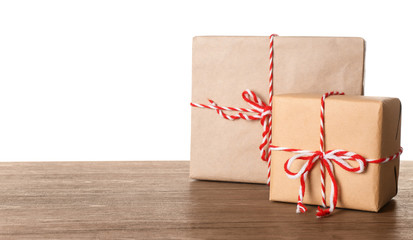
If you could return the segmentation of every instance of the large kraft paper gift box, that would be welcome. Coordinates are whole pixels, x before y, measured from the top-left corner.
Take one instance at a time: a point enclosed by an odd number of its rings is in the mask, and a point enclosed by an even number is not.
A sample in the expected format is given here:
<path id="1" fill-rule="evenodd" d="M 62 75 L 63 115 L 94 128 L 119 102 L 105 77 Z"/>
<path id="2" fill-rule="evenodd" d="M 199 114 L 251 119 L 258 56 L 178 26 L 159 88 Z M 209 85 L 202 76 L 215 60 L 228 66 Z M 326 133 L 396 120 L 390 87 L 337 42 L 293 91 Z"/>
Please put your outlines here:
<path id="1" fill-rule="evenodd" d="M 374 159 L 387 158 L 393 156 L 393 160 L 383 163 L 376 163 L 368 162 L 365 171 L 360 173 L 347 171 L 333 162 L 333 171 L 337 184 L 338 190 L 337 207 L 377 212 L 393 197 L 397 194 L 399 167 L 401 112 L 401 104 L 398 98 L 351 96 L 331 96 L 325 99 L 324 122 L 324 147 L 325 151 L 340 149 L 356 153 L 367 159 Z M 282 147 L 315 151 L 320 149 L 320 104 L 321 94 L 287 94 L 274 96 L 273 113 L 273 145 Z M 272 151 L 272 158 L 270 200 L 276 201 L 297 203 L 300 186 L 300 178 L 294 179 L 288 178 L 284 169 L 286 161 L 297 153 L 285 151 Z M 320 170 L 319 161 L 307 175 L 303 204 L 322 205 Z M 326 172 L 325 180 L 326 194 L 326 202 L 330 207 L 331 180 Z M 306 161 L 296 160 L 290 164 L 290 171 L 296 174 Z M 357 161 L 347 161 L 353 168 L 358 166 Z"/>
<path id="2" fill-rule="evenodd" d="M 363 94 L 364 43 L 363 38 L 331 37 L 275 37 L 273 52 L 274 56 L 273 73 L 275 94 L 286 93 L 324 92 L 334 90 L 344 91 L 348 94 L 357 95 Z M 207 36 L 193 38 L 192 93 L 192 103 L 209 103 L 207 99 L 213 99 L 218 105 L 238 107 L 248 107 L 241 97 L 241 93 L 246 89 L 252 89 L 264 102 L 268 102 L 269 68 L 269 37 L 221 37 Z M 191 125 L 191 150 L 190 177 L 195 179 L 258 183 L 267 183 L 267 163 L 261 160 L 259 146 L 262 140 L 262 127 L 258 121 L 249 121 L 243 120 L 231 121 L 221 118 L 215 110 L 192 108 Z"/>

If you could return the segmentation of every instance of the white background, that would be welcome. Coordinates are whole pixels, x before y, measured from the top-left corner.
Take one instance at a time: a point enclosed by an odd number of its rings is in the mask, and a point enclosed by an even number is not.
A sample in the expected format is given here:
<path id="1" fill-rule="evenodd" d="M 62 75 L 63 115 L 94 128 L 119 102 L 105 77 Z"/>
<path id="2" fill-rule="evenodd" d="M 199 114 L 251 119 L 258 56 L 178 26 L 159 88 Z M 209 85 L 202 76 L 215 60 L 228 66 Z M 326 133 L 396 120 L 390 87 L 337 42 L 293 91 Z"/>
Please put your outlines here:
<path id="1" fill-rule="evenodd" d="M 413 149 L 409 148 L 413 140 L 412 128 L 413 118 L 413 97 L 411 92 L 413 44 L 413 13 L 409 1 L 293 1 L 163 1 L 74 1 L 13 1 L 0 2 L 0 161 L 114 160 L 188 160 L 190 147 L 191 51 L 192 37 L 196 35 L 255 35 L 264 36 L 274 33 L 286 36 L 361 36 L 367 41 L 365 95 L 399 97 L 403 103 L 402 143 L 405 149 L 402 160 L 413 159 Z"/>

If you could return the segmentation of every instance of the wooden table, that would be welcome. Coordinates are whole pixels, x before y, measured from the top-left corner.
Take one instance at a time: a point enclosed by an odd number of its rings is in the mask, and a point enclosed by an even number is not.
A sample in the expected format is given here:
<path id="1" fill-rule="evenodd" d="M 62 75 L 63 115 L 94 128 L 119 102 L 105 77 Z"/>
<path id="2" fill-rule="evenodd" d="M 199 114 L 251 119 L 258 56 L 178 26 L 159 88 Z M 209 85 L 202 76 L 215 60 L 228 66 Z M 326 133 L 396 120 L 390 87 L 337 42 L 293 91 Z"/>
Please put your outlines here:
<path id="1" fill-rule="evenodd" d="M 374 213 L 350 210 L 336 209 L 333 216 L 321 219 L 315 219 L 315 207 L 309 207 L 309 212 L 305 214 L 295 214 L 295 204 L 268 202 L 268 189 L 266 185 L 195 181 L 188 179 L 189 162 L 43 162 L 41 163 L 0 163 L 0 239 L 166 239 L 281 239 L 285 238 L 304 239 L 405 239 L 413 239 L 413 201 L 411 200 L 413 187 L 413 162 L 402 162 L 399 184 L 399 195 L 393 200 L 379 213 Z"/>

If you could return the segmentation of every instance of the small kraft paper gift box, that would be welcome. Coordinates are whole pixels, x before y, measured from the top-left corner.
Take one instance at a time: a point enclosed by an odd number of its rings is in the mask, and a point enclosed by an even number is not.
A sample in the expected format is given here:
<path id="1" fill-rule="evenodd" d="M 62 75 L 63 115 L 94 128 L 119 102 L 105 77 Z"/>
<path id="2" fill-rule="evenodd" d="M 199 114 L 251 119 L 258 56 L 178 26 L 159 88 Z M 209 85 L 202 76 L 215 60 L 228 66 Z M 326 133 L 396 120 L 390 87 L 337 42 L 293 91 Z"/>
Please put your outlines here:
<path id="1" fill-rule="evenodd" d="M 398 98 L 353 96 L 343 95 L 337 92 L 323 94 L 286 94 L 274 96 L 273 113 L 273 141 L 270 147 L 272 151 L 271 183 L 270 188 L 270 200 L 276 201 L 297 203 L 297 213 L 303 212 L 307 210 L 304 204 L 321 205 L 318 209 L 317 216 L 321 217 L 329 214 L 337 207 L 377 212 L 397 194 L 397 190 L 399 170 L 399 157 L 402 151 L 400 144 L 401 114 L 401 104 Z"/>
<path id="2" fill-rule="evenodd" d="M 271 155 L 268 151 L 268 146 L 271 141 L 271 110 L 273 91 L 277 94 L 286 93 L 297 93 L 320 92 L 339 90 L 351 95 L 362 95 L 365 44 L 363 38 L 353 37 L 281 37 L 273 35 L 269 37 L 220 37 L 210 36 L 193 38 L 192 95 L 190 177 L 195 179 L 257 183 L 268 183 Z"/>

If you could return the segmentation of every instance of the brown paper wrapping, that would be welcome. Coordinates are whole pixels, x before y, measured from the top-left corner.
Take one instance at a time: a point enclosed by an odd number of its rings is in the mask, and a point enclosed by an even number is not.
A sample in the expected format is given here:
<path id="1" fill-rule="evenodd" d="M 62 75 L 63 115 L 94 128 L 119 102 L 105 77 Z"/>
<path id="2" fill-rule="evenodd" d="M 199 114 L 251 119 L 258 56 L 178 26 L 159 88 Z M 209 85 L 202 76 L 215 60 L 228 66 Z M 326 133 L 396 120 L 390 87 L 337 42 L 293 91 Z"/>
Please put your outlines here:
<path id="1" fill-rule="evenodd" d="M 331 96 L 326 99 L 325 108 L 325 150 L 341 149 L 358 153 L 366 158 L 375 159 L 390 156 L 398 152 L 400 145 L 400 128 L 401 104 L 397 98 L 388 98 L 353 96 Z M 321 94 L 286 94 L 274 96 L 273 113 L 273 145 L 291 148 L 310 150 L 319 150 L 320 102 Z M 338 183 L 338 200 L 337 207 L 371 211 L 377 211 L 397 194 L 397 182 L 399 170 L 399 158 L 383 164 L 370 163 L 364 173 L 353 173 L 345 171 L 337 165 L 333 164 L 336 179 Z M 299 186 L 299 179 L 289 179 L 284 170 L 284 162 L 295 154 L 279 151 L 273 151 L 272 156 L 270 200 L 286 202 L 297 202 Z M 306 183 L 306 190 L 303 202 L 307 204 L 321 205 L 321 197 L 320 172 L 318 163 L 308 175 Z M 326 188 L 327 204 L 329 204 L 330 180 L 326 175 Z M 296 171 L 303 165 L 305 161 L 295 161 L 292 166 L 292 170 Z"/>
<path id="2" fill-rule="evenodd" d="M 309 92 L 324 92 L 332 90 L 344 91 L 348 94 L 358 95 L 363 94 L 364 41 L 360 38 L 308 37 L 275 37 L 274 42 L 274 93 Z M 192 102 L 199 103 L 208 103 L 208 99 L 213 99 L 218 105 L 236 107 L 250 107 L 241 99 L 241 93 L 246 89 L 252 89 L 264 102 L 268 102 L 268 85 L 269 41 L 268 37 L 193 37 L 193 67 Z M 267 171 L 266 162 L 261 161 L 258 147 L 261 142 L 262 127 L 258 121 L 247 121 L 243 120 L 231 121 L 221 118 L 215 111 L 197 108 L 192 108 L 190 177 L 197 179 L 256 183 L 266 183 Z"/>

